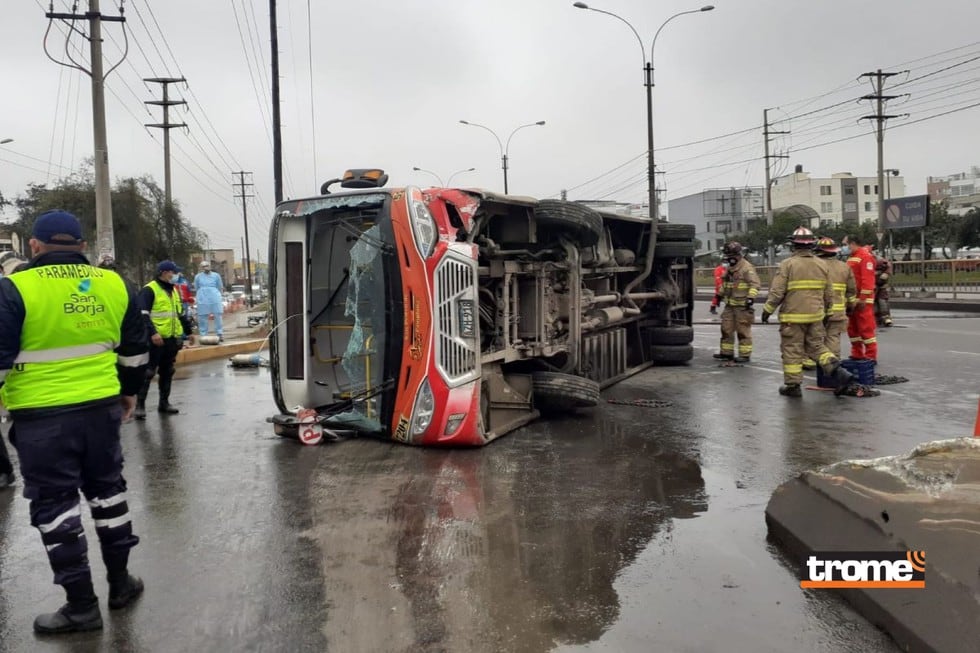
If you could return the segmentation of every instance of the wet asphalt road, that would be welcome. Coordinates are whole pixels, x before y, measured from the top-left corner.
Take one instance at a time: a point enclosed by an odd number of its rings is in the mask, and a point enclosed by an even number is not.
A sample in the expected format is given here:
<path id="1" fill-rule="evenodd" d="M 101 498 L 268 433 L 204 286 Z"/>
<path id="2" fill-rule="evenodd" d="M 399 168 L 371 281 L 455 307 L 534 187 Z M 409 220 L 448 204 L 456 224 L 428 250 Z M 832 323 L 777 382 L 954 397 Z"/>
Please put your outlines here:
<path id="1" fill-rule="evenodd" d="M 310 448 L 275 437 L 263 419 L 274 411 L 267 370 L 235 370 L 218 361 L 183 367 L 173 392 L 182 414 L 124 426 L 124 447 L 135 528 L 142 538 L 131 567 L 147 581 L 147 593 L 133 610 L 109 614 L 100 583 L 106 628 L 100 633 L 41 639 L 30 631 L 33 615 L 61 604 L 36 532 L 28 526 L 27 503 L 17 492 L 0 491 L 0 650 L 5 651 L 688 651 L 894 651 L 892 642 L 832 594 L 800 591 L 794 565 L 767 541 L 763 511 L 773 488 L 802 470 L 843 459 L 901 453 L 922 441 L 971 433 L 980 383 L 980 320 L 897 312 L 899 327 L 881 334 L 881 373 L 907 376 L 911 383 L 884 387 L 879 398 L 854 399 L 813 391 L 795 402 L 775 394 L 781 380 L 776 327 L 757 325 L 755 358 L 751 366 L 720 369 L 710 357 L 717 346 L 717 324 L 697 325 L 695 361 L 688 367 L 651 369 L 606 391 L 605 398 L 661 400 L 671 405 L 654 408 L 607 404 L 592 412 L 534 424 L 480 450 L 424 450 L 361 439 Z M 97 580 L 105 576 L 100 560 L 92 561 Z"/>

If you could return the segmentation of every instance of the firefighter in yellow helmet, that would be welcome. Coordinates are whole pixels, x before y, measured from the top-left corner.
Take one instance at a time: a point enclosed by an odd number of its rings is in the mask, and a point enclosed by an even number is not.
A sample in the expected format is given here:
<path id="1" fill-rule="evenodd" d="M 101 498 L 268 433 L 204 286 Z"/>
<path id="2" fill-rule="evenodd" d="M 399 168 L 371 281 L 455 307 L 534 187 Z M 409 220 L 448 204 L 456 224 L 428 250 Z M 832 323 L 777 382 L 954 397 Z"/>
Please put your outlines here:
<path id="1" fill-rule="evenodd" d="M 824 321 L 826 333 L 825 340 L 828 349 L 836 356 L 840 357 L 841 353 L 840 339 L 842 333 L 846 331 L 848 320 L 856 302 L 856 284 L 853 273 L 848 265 L 837 257 L 839 249 L 833 239 L 828 237 L 822 237 L 817 240 L 815 253 L 827 265 L 828 279 L 832 287 L 834 296 L 834 302 L 830 311 Z"/>
<path id="2" fill-rule="evenodd" d="M 723 276 L 721 292 L 716 299 L 724 302 L 725 306 L 721 320 L 721 331 L 720 352 L 714 355 L 716 359 L 740 362 L 749 362 L 753 348 L 751 330 L 755 317 L 753 305 L 760 288 L 760 280 L 754 266 L 744 258 L 742 245 L 734 241 L 726 244 L 723 249 L 723 256 L 729 267 Z M 737 352 L 735 340 L 736 334 L 738 338 Z"/>
<path id="3" fill-rule="evenodd" d="M 842 394 L 851 383 L 853 376 L 840 365 L 840 360 L 826 346 L 823 320 L 834 304 L 833 288 L 830 283 L 826 265 L 813 254 L 816 239 L 811 231 L 803 226 L 794 231 L 790 239 L 793 255 L 782 261 L 772 282 L 762 314 L 762 321 L 766 324 L 774 312 L 779 309 L 781 348 L 784 378 L 784 385 L 778 390 L 781 395 L 792 397 L 802 397 L 803 361 L 808 356 L 815 360 L 827 375 L 835 378 L 839 384 L 835 394 Z"/>

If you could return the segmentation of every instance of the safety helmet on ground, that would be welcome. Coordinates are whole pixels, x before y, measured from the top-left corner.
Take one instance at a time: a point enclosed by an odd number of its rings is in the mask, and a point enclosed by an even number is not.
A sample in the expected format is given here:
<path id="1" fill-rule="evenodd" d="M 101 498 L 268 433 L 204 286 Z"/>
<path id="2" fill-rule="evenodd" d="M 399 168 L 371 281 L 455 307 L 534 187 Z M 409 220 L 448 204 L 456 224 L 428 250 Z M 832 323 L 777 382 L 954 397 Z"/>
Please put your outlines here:
<path id="1" fill-rule="evenodd" d="M 836 256 L 840 250 L 833 239 L 829 237 L 823 236 L 818 239 L 816 243 L 816 250 L 818 254 L 828 257 Z"/>
<path id="2" fill-rule="evenodd" d="M 810 247 L 814 246 L 816 239 L 812 231 L 806 227 L 800 226 L 793 233 L 790 238 L 790 242 L 795 246 L 804 247 Z"/>
<path id="3" fill-rule="evenodd" d="M 725 244 L 723 248 L 723 255 L 726 257 L 741 256 L 743 251 L 742 245 L 736 241 L 732 241 Z"/>

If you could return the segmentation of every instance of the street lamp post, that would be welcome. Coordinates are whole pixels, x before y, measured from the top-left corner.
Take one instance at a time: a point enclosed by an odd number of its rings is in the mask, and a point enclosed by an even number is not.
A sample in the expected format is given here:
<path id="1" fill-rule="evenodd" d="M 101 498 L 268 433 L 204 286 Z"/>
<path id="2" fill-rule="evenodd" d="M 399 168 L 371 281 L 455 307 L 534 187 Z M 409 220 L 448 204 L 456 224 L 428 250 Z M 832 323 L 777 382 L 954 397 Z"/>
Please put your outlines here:
<path id="1" fill-rule="evenodd" d="M 500 152 L 503 173 L 504 189 L 505 194 L 509 194 L 508 179 L 509 144 L 515 133 L 525 127 L 542 126 L 547 123 L 543 120 L 532 123 L 521 125 L 514 129 L 508 137 L 505 146 L 495 131 L 485 125 L 469 122 L 465 120 L 458 120 L 461 124 L 478 127 L 490 132 L 497 141 Z"/>
<path id="2" fill-rule="evenodd" d="M 641 37 L 631 23 L 620 16 L 611 12 L 591 7 L 583 2 L 576 2 L 572 4 L 576 8 L 585 9 L 608 15 L 617 19 L 626 24 L 635 35 L 640 45 L 643 62 L 647 104 L 648 165 L 648 200 L 650 212 L 655 224 L 659 219 L 659 207 L 656 195 L 654 140 L 653 123 L 653 104 L 652 93 L 654 85 L 654 51 L 657 38 L 664 27 L 672 20 L 683 15 L 710 11 L 714 9 L 714 5 L 706 5 L 697 10 L 692 10 L 680 12 L 670 17 L 662 23 L 654 35 L 650 50 L 650 59 L 646 60 L 646 50 Z"/>
<path id="3" fill-rule="evenodd" d="M 891 199 L 890 188 L 890 182 L 891 176 L 897 176 L 900 174 L 900 170 L 896 169 L 885 169 L 883 172 L 887 181 L 886 186 L 887 194 L 887 198 Z M 892 256 L 893 248 L 893 232 L 890 228 L 888 231 L 889 241 L 889 256 Z"/>
<path id="4" fill-rule="evenodd" d="M 419 167 L 412 167 L 413 171 L 417 171 L 424 172 L 431 175 L 436 178 L 439 183 L 440 188 L 445 186 L 440 176 L 433 172 Z"/>
<path id="5" fill-rule="evenodd" d="M 452 187 L 452 181 L 455 176 L 459 174 L 475 171 L 476 169 L 475 167 L 471 167 L 466 169 L 462 169 L 454 172 L 449 176 L 447 182 L 447 186 Z"/>

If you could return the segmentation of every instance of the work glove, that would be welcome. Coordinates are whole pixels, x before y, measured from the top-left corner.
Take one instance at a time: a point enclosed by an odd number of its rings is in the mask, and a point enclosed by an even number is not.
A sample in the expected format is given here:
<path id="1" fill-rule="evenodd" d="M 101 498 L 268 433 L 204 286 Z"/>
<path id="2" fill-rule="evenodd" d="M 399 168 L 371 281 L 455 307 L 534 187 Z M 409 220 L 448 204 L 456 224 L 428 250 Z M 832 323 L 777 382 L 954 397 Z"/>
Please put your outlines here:
<path id="1" fill-rule="evenodd" d="M 745 307 L 750 310 L 752 310 L 754 305 L 754 299 L 750 297 L 745 299 Z"/>
<path id="2" fill-rule="evenodd" d="M 762 323 L 768 324 L 770 318 L 772 314 L 768 311 L 764 309 L 763 310 L 761 315 L 761 319 Z"/>
<path id="3" fill-rule="evenodd" d="M 851 317 L 853 314 L 855 309 L 855 305 L 853 304 L 848 304 L 845 308 L 845 313 L 847 317 Z"/>

